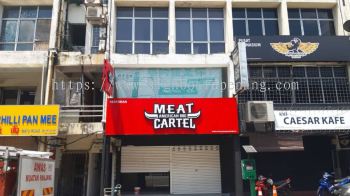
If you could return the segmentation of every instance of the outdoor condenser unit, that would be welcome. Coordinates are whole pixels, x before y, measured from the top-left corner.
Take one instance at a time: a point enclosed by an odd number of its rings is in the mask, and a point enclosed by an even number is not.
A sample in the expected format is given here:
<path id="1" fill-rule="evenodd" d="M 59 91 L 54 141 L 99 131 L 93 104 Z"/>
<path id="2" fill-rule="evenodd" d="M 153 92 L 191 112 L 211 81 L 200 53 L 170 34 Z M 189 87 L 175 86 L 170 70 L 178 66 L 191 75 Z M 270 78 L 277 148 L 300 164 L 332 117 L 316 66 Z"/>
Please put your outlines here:
<path id="1" fill-rule="evenodd" d="M 273 122 L 274 122 L 275 118 L 274 117 L 274 113 L 273 102 L 271 101 L 248 101 L 246 105 L 246 111 L 245 109 L 246 118 L 246 122 L 260 123 Z"/>
<path id="2" fill-rule="evenodd" d="M 103 19 L 102 8 L 100 7 L 94 7 L 88 6 L 90 7 L 87 7 L 86 15 L 86 19 L 92 24 L 101 25 L 103 24 L 103 21 L 104 17 Z"/>

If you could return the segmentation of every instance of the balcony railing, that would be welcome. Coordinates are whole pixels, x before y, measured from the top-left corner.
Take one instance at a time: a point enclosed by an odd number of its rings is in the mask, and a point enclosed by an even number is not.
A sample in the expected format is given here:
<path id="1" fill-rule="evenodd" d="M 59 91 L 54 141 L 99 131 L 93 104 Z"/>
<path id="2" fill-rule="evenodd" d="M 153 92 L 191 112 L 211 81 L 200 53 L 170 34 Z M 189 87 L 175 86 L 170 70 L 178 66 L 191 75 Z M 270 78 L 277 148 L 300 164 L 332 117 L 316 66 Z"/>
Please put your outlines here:
<path id="1" fill-rule="evenodd" d="M 101 105 L 76 105 L 74 106 L 61 106 L 60 114 L 60 118 L 61 122 L 68 123 L 92 122 L 101 122 L 103 113 L 103 106 Z"/>

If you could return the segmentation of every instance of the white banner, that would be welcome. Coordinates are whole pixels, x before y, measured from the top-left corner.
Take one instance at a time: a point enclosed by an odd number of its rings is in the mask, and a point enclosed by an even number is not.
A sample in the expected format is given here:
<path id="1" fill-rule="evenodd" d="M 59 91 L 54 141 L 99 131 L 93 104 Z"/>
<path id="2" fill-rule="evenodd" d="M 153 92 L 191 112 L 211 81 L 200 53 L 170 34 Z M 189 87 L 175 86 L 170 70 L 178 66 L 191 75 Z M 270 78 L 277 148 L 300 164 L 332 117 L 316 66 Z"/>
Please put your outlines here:
<path id="1" fill-rule="evenodd" d="M 275 129 L 278 130 L 339 130 L 350 129 L 350 110 L 297 110 L 293 111 L 274 111 L 275 119 Z"/>
<path id="2" fill-rule="evenodd" d="M 18 180 L 18 187 L 17 196 L 29 195 L 32 196 L 54 196 L 54 182 L 55 162 L 54 160 L 46 159 L 34 158 L 22 156 L 20 158 Z"/>

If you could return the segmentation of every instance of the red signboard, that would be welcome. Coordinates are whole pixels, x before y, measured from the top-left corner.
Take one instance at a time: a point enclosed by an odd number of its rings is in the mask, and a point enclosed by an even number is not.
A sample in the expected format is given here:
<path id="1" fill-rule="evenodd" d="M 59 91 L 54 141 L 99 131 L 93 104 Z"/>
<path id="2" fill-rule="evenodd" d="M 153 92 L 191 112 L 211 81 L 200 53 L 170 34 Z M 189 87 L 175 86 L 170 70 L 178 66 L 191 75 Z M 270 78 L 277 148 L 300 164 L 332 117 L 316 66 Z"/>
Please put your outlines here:
<path id="1" fill-rule="evenodd" d="M 115 98 L 108 99 L 107 112 L 106 135 L 143 135 L 166 134 L 239 134 L 238 112 L 237 103 L 235 98 Z"/>

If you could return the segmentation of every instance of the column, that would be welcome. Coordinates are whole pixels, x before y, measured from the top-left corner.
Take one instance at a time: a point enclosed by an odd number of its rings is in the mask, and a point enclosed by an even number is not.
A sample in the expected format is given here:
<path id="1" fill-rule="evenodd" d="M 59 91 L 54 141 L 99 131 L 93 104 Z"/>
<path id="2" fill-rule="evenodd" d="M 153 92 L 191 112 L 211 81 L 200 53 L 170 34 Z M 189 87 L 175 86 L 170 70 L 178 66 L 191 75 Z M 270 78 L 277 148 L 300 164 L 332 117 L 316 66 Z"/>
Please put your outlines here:
<path id="1" fill-rule="evenodd" d="M 288 8 L 286 0 L 283 0 L 278 8 L 278 17 L 279 31 L 280 35 L 290 35 L 289 25 L 288 14 Z"/>
<path id="2" fill-rule="evenodd" d="M 175 0 L 169 0 L 169 25 L 168 32 L 169 50 L 169 54 L 175 54 L 176 52 L 176 26 L 175 9 Z"/>

